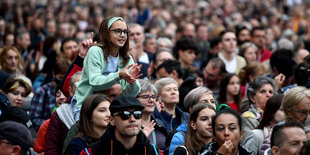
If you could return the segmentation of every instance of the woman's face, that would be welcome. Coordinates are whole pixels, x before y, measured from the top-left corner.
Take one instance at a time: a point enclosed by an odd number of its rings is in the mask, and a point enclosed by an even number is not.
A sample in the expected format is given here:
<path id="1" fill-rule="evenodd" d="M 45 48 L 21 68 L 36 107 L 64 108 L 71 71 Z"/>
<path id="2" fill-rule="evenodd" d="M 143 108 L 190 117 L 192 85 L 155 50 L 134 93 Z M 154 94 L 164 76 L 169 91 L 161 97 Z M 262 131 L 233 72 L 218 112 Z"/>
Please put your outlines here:
<path id="1" fill-rule="evenodd" d="M 257 58 L 256 54 L 256 50 L 252 47 L 249 47 L 245 50 L 244 55 L 244 56 L 248 63 L 253 62 L 257 61 L 256 60 L 256 56 Z"/>
<path id="2" fill-rule="evenodd" d="M 128 37 L 128 34 L 123 32 L 125 30 L 127 30 L 128 31 L 126 23 L 120 20 L 118 20 L 114 22 L 111 26 L 109 30 L 109 34 L 110 40 L 112 44 L 113 47 L 115 48 L 119 48 L 123 47 Z"/>
<path id="3" fill-rule="evenodd" d="M 179 93 L 177 85 L 174 83 L 170 83 L 172 84 L 168 84 L 164 86 L 163 86 L 161 94 L 159 96 L 161 100 L 165 105 L 168 104 L 177 104 L 179 101 Z"/>
<path id="4" fill-rule="evenodd" d="M 56 94 L 56 104 L 59 108 L 63 103 L 64 105 L 67 99 L 63 93 L 61 92 L 63 91 L 58 90 Z"/>
<path id="5" fill-rule="evenodd" d="M 208 93 L 204 93 L 200 98 L 199 102 L 198 103 L 202 102 L 206 102 L 210 104 L 211 105 L 216 109 L 215 100 L 212 94 Z"/>
<path id="6" fill-rule="evenodd" d="M 24 87 L 20 86 L 19 86 L 13 91 L 8 93 L 7 95 L 10 102 L 10 104 L 13 108 L 13 106 L 22 107 L 25 101 L 26 96 L 25 92 L 26 94 L 26 91 Z"/>
<path id="7" fill-rule="evenodd" d="M 205 138 L 207 139 L 213 137 L 211 122 L 212 118 L 215 115 L 215 111 L 211 109 L 207 108 L 201 110 L 198 115 L 196 122 L 191 121 L 191 127 L 196 131 L 196 135 L 199 137 Z"/>
<path id="8" fill-rule="evenodd" d="M 282 108 L 278 109 L 274 115 L 274 119 L 273 117 L 274 120 L 274 123 L 277 123 L 285 120 L 285 116 L 284 112 Z"/>
<path id="9" fill-rule="evenodd" d="M 290 112 L 288 117 L 290 117 L 290 119 L 294 120 L 298 120 L 305 125 L 307 118 L 310 114 L 310 98 L 306 97 L 305 97 L 293 108 L 292 108 L 291 112 Z"/>
<path id="10" fill-rule="evenodd" d="M 226 141 L 231 141 L 236 149 L 237 147 L 238 149 L 238 145 L 241 139 L 243 134 L 240 130 L 240 126 L 239 126 L 237 118 L 234 115 L 230 114 L 220 114 L 215 121 L 215 141 L 218 142 L 220 148 L 225 142 Z"/>
<path id="11" fill-rule="evenodd" d="M 268 99 L 272 96 L 274 92 L 273 93 L 273 89 L 272 85 L 268 84 L 264 84 L 262 87 L 257 90 L 255 96 L 251 97 L 250 97 L 253 103 L 257 106 L 263 110 L 264 110 L 265 107 Z"/>
<path id="12" fill-rule="evenodd" d="M 92 119 L 91 120 L 94 127 L 95 128 L 97 128 L 106 129 L 108 124 L 110 121 L 110 117 L 111 115 L 109 110 L 110 102 L 106 101 L 101 102 L 98 106 L 97 104 L 97 106 L 94 110 L 92 115 Z"/>
<path id="13" fill-rule="evenodd" d="M 7 69 L 11 72 L 15 72 L 17 68 L 19 62 L 18 59 L 18 55 L 14 50 L 10 50 L 7 52 L 6 65 L 7 65 Z"/>
<path id="14" fill-rule="evenodd" d="M 156 98 L 153 97 L 157 97 L 156 96 L 153 91 L 145 91 L 147 92 L 143 92 L 138 95 L 137 98 L 145 108 L 144 107 L 143 112 L 151 113 L 153 112 L 155 108 Z"/>
<path id="15" fill-rule="evenodd" d="M 240 90 L 240 81 L 238 77 L 237 76 L 233 76 L 229 81 L 229 82 L 226 89 L 227 94 L 234 96 L 239 94 Z"/>

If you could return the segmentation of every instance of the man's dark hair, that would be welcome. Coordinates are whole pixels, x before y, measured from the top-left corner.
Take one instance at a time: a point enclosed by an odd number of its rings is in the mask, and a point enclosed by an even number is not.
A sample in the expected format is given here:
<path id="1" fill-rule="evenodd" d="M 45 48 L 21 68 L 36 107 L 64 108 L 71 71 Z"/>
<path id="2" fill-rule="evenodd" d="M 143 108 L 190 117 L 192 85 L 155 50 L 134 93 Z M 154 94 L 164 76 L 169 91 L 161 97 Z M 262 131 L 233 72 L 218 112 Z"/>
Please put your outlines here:
<path id="1" fill-rule="evenodd" d="M 308 88 L 310 87 L 310 80 L 309 82 L 310 78 L 309 79 L 310 75 L 310 65 L 304 62 L 303 62 L 299 64 L 294 68 L 294 79 L 297 85 L 300 86 L 304 86 Z"/>
<path id="2" fill-rule="evenodd" d="M 199 49 L 198 50 L 198 45 L 196 43 L 194 39 L 186 37 L 184 37 L 180 39 L 176 42 L 174 49 L 174 55 L 177 60 L 179 58 L 178 51 L 181 50 L 194 50 L 196 55 L 198 55 Z"/>
<path id="3" fill-rule="evenodd" d="M 300 129 L 304 130 L 304 128 L 302 124 L 297 120 L 292 120 L 284 123 L 285 122 L 281 122 L 275 125 L 272 132 L 270 141 L 271 147 L 276 146 L 280 147 L 283 145 L 283 141 L 290 135 L 286 135 L 283 131 L 284 128 L 288 128 L 293 127 L 302 128 Z"/>
<path id="4" fill-rule="evenodd" d="M 235 34 L 236 33 L 232 30 L 228 29 L 221 31 L 219 35 L 220 41 L 221 42 L 223 38 L 223 37 L 225 34 L 230 32 Z"/>
<path id="5" fill-rule="evenodd" d="M 63 50 L 64 47 L 63 47 L 65 43 L 69 42 L 70 41 L 78 42 L 73 38 L 65 38 L 61 43 L 61 44 L 60 48 L 61 52 L 64 52 L 64 48 Z"/>
<path id="6" fill-rule="evenodd" d="M 250 35 L 251 33 L 251 37 L 253 37 L 255 31 L 258 30 L 265 31 L 265 28 L 260 26 L 259 26 L 252 28 Z"/>
<path id="7" fill-rule="evenodd" d="M 235 29 L 236 29 L 236 34 L 237 38 L 238 36 L 242 30 L 246 30 L 251 31 L 245 26 L 243 25 L 239 26 L 241 25 L 237 25 Z"/>
<path id="8" fill-rule="evenodd" d="M 217 46 L 219 46 L 217 45 L 221 42 L 220 41 L 219 37 L 212 37 L 209 41 L 210 47 L 211 49 Z"/>
<path id="9" fill-rule="evenodd" d="M 207 63 L 211 63 L 212 64 L 212 68 L 214 69 L 219 67 L 220 69 L 219 75 L 227 73 L 225 63 L 220 58 L 216 57 L 214 58 L 213 58 Z M 203 71 L 205 71 L 204 69 Z"/>
<path id="10" fill-rule="evenodd" d="M 156 35 L 149 33 L 145 33 L 145 39 L 143 43 L 144 46 L 147 44 L 148 40 L 153 39 L 157 40 L 156 39 Z"/>
<path id="11" fill-rule="evenodd" d="M 242 25 L 237 25 L 235 28 L 236 32 L 237 44 L 240 45 L 241 45 L 246 42 L 249 42 L 249 40 L 241 40 L 243 41 L 239 40 L 239 35 L 243 30 L 247 30 L 250 34 L 250 28 L 249 30 L 246 26 Z"/>
<path id="12" fill-rule="evenodd" d="M 283 74 L 287 77 L 289 77 L 293 75 L 293 70 L 296 64 L 296 63 L 293 59 L 293 53 L 291 50 L 283 49 L 278 49 L 271 55 L 270 59 L 270 63 L 271 69 L 275 68 L 278 72 Z"/>
<path id="13" fill-rule="evenodd" d="M 164 68 L 168 74 L 170 74 L 175 70 L 178 74 L 178 78 L 180 78 L 178 79 L 183 78 L 183 73 L 180 62 L 179 62 L 175 60 L 168 60 L 164 61 L 161 65 L 158 66 L 157 71 L 158 71 L 162 68 Z"/>

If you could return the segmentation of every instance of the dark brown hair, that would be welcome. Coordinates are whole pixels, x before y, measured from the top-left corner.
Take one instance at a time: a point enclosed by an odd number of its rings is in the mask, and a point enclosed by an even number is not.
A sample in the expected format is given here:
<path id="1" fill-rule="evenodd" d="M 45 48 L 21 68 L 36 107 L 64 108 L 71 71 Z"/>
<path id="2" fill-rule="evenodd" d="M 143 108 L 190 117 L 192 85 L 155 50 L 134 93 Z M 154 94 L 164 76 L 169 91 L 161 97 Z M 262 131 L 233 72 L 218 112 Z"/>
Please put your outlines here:
<path id="1" fill-rule="evenodd" d="M 112 18 L 114 17 L 106 17 L 106 19 L 105 17 L 101 23 L 99 30 L 99 44 L 96 45 L 100 47 L 101 47 L 104 53 L 104 57 L 105 61 L 109 61 L 107 59 L 110 54 L 111 56 L 110 50 L 111 52 L 112 45 L 111 41 L 109 37 L 108 21 Z M 128 50 L 129 48 L 129 35 L 127 35 L 127 39 L 124 46 L 119 49 L 119 54 L 123 59 L 122 66 L 119 67 L 125 67 L 128 62 L 130 58 Z M 128 30 L 128 25 L 127 28 Z"/>
<path id="2" fill-rule="evenodd" d="M 82 136 L 87 136 L 95 139 L 99 139 L 101 135 L 97 135 L 95 131 L 91 121 L 92 119 L 92 115 L 94 110 L 101 102 L 106 101 L 110 102 L 110 101 L 105 95 L 101 94 L 95 94 L 86 98 L 81 108 L 79 123 L 79 130 L 78 134 Z"/>
<path id="3" fill-rule="evenodd" d="M 220 103 L 221 104 L 226 103 L 227 105 L 227 87 L 229 84 L 230 80 L 234 77 L 240 78 L 235 74 L 233 73 L 229 73 L 227 74 L 221 79 L 220 84 L 220 90 L 218 100 Z M 240 86 L 239 92 L 238 94 L 233 96 L 234 100 L 234 101 L 238 106 L 239 109 L 239 105 L 241 101 L 241 92 L 240 94 L 241 88 L 241 83 Z"/>
<path id="4" fill-rule="evenodd" d="M 32 88 L 30 84 L 29 84 L 25 81 L 19 78 L 14 78 L 7 80 L 3 86 L 3 88 L 2 89 L 5 94 L 7 94 L 11 92 L 15 91 L 16 88 L 20 86 L 20 87 L 24 87 L 25 89 L 25 96 L 27 96 L 32 92 Z"/>
<path id="5" fill-rule="evenodd" d="M 262 119 L 257 127 L 257 129 L 263 129 L 265 127 L 270 125 L 273 120 L 274 122 L 274 116 L 276 112 L 280 109 L 281 105 L 284 95 L 282 94 L 277 94 L 275 95 L 274 95 L 267 100 L 266 106 L 264 110 L 264 114 L 262 118 Z M 275 123 L 277 123 L 276 121 Z"/>
<path id="6" fill-rule="evenodd" d="M 189 155 L 192 155 L 197 153 L 206 143 L 202 138 L 196 135 L 196 131 L 191 127 L 191 121 L 196 122 L 198 118 L 199 112 L 205 109 L 210 109 L 215 111 L 214 107 L 211 105 L 205 102 L 202 103 L 201 103 L 194 105 L 191 111 L 188 122 L 186 135 L 185 142 L 185 147 L 187 148 Z"/>

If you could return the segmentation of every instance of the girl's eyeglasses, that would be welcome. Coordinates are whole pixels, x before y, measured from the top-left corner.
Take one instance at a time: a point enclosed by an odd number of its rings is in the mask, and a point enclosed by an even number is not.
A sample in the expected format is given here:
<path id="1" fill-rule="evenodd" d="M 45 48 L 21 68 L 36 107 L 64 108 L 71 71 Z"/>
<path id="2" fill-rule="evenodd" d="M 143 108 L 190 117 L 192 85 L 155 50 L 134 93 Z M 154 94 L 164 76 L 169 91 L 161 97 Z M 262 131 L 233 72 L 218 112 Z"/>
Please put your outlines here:
<path id="1" fill-rule="evenodd" d="M 121 34 L 124 33 L 122 34 L 127 35 L 131 32 L 129 30 L 125 29 L 126 30 L 118 29 L 114 29 L 109 31 L 114 31 L 115 34 L 119 36 L 123 35 Z"/>

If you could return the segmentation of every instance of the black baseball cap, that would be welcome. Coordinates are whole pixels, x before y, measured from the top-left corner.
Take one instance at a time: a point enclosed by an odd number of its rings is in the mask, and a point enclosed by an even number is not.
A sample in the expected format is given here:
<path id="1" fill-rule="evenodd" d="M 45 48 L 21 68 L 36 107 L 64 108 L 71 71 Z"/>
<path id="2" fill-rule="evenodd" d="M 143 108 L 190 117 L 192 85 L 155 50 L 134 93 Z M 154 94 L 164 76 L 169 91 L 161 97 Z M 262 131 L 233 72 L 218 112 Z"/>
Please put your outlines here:
<path id="1" fill-rule="evenodd" d="M 137 98 L 134 97 L 129 95 L 121 95 L 117 97 L 111 102 L 109 109 L 111 113 L 112 116 L 114 113 L 119 111 L 122 110 L 129 108 L 134 108 L 139 110 L 143 110 L 144 108 L 144 107 Z"/>
<path id="2" fill-rule="evenodd" d="M 0 118 L 0 122 L 7 121 L 12 121 L 20 123 L 26 126 L 30 131 L 33 138 L 37 138 L 38 136 L 34 128 L 27 112 L 22 109 L 22 108 L 14 106 L 7 109 L 1 114 Z"/>
<path id="3" fill-rule="evenodd" d="M 12 143 L 14 145 L 19 145 L 23 150 L 27 150 L 31 147 L 33 146 L 31 133 L 25 125 L 12 121 L 3 121 L 5 122 L 0 122 L 0 127 L 1 125 L 0 132 L 0 139 L 5 139 Z"/>

